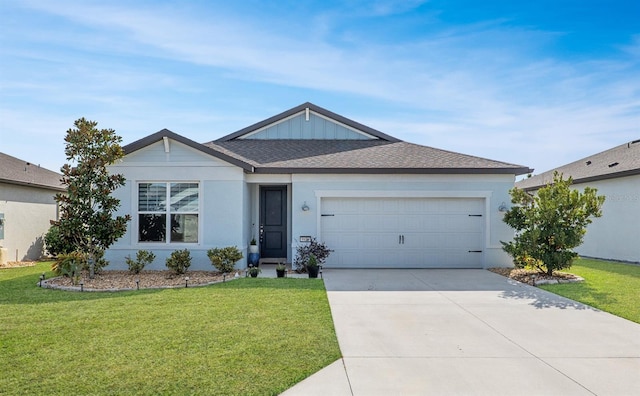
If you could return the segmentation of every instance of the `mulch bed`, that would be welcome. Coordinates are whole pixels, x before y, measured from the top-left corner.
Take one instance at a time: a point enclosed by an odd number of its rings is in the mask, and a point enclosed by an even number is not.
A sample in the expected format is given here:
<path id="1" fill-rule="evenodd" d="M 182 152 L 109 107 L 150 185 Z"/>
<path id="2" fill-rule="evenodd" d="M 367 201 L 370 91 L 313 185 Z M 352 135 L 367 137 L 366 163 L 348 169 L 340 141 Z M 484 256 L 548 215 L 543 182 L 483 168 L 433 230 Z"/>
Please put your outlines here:
<path id="1" fill-rule="evenodd" d="M 577 275 L 561 272 L 554 272 L 552 276 L 533 270 L 514 268 L 489 268 L 490 271 L 515 280 L 524 283 L 535 286 L 541 284 L 579 282 L 585 280 Z"/>
<path id="2" fill-rule="evenodd" d="M 5 268 L 12 268 L 27 267 L 34 266 L 38 263 L 30 261 L 29 261 L 15 261 L 11 262 L 8 262 L 4 264 L 0 264 L 0 269 Z"/>
<path id="3" fill-rule="evenodd" d="M 188 277 L 188 287 L 206 285 L 223 281 L 223 274 L 211 271 L 189 271 L 183 275 L 176 275 L 169 271 L 143 271 L 138 274 L 132 274 L 128 271 L 105 271 L 98 274 L 92 279 L 89 278 L 88 273 L 82 273 L 81 280 L 84 290 L 116 290 L 137 289 L 136 280 L 139 280 L 139 289 L 150 288 L 160 288 L 185 287 L 187 282 L 184 278 Z M 78 287 L 73 285 L 71 279 L 66 277 L 57 277 L 46 281 L 47 287 L 61 288 Z M 226 280 L 232 279 L 234 275 L 227 275 Z"/>

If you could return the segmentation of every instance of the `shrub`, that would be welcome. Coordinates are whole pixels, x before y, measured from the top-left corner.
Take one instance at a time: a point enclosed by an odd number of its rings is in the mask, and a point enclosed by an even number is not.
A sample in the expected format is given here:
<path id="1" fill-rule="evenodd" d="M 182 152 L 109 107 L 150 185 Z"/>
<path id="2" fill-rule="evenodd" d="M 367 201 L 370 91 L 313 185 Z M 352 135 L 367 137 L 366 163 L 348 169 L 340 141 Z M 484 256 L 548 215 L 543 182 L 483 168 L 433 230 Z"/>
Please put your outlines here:
<path id="1" fill-rule="evenodd" d="M 155 256 L 152 252 L 145 250 L 139 250 L 136 255 L 136 261 L 132 260 L 129 255 L 125 258 L 128 265 L 130 272 L 134 274 L 139 274 L 143 270 L 145 266 L 151 264 L 155 258 Z"/>
<path id="2" fill-rule="evenodd" d="M 57 256 L 58 254 L 69 253 L 74 251 L 74 246 L 68 242 L 68 240 L 61 235 L 60 228 L 56 225 L 52 225 L 47 232 L 44 237 L 45 244 L 47 252 L 52 256 Z"/>
<path id="3" fill-rule="evenodd" d="M 190 253 L 188 249 L 184 249 L 182 250 L 177 250 L 171 253 L 170 257 L 166 258 L 166 265 L 168 269 L 172 271 L 177 275 L 184 274 L 188 269 L 191 264 L 191 258 Z"/>
<path id="4" fill-rule="evenodd" d="M 233 271 L 235 267 L 236 262 L 243 258 L 243 256 L 239 249 L 235 246 L 229 246 L 229 247 L 209 249 L 207 252 L 207 254 L 213 266 L 219 271 L 223 273 L 229 273 Z"/>
<path id="5" fill-rule="evenodd" d="M 307 265 L 311 256 L 315 256 L 318 265 L 323 265 L 326 260 L 332 251 L 323 243 L 318 242 L 315 238 L 312 238 L 311 243 L 304 245 L 298 245 L 296 252 L 296 257 L 294 263 L 297 272 L 306 272 Z"/>
<path id="6" fill-rule="evenodd" d="M 82 269 L 89 266 L 88 265 L 87 255 L 81 252 L 73 251 L 75 252 L 58 254 L 57 259 L 53 264 L 51 268 L 55 275 L 69 277 L 74 285 L 78 283 Z"/>

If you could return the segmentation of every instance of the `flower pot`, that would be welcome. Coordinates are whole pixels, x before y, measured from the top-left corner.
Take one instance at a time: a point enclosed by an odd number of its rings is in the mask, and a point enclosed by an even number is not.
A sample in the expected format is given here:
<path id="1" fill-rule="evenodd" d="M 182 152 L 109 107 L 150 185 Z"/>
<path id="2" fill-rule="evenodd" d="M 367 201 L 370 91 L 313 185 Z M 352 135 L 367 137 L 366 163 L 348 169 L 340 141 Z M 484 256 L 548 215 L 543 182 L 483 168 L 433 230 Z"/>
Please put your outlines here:
<path id="1" fill-rule="evenodd" d="M 287 270 L 283 269 L 282 270 L 276 269 L 277 277 L 279 278 L 283 278 L 285 275 L 285 271 Z"/>
<path id="2" fill-rule="evenodd" d="M 249 245 L 249 253 L 259 253 L 259 249 L 258 245 Z"/>
<path id="3" fill-rule="evenodd" d="M 318 276 L 319 271 L 319 267 L 317 266 L 308 266 L 307 269 L 309 277 L 310 278 L 317 278 Z"/>
<path id="4" fill-rule="evenodd" d="M 249 253 L 248 258 L 248 262 L 250 266 L 258 266 L 260 258 L 260 254 L 258 253 Z"/>
<path id="5" fill-rule="evenodd" d="M 258 273 L 256 272 L 250 272 L 250 276 L 254 278 L 258 277 Z"/>

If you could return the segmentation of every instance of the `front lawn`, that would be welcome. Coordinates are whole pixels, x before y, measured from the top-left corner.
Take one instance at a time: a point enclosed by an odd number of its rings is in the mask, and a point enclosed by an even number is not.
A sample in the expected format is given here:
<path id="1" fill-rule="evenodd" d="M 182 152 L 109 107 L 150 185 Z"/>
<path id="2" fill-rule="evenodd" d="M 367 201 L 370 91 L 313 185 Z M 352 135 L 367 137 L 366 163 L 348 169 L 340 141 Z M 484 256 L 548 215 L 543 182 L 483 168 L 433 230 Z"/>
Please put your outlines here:
<path id="1" fill-rule="evenodd" d="M 49 262 L 32 267 L 0 270 L 0 393 L 61 395 L 80 394 L 179 394 L 262 395 L 277 394 L 339 358 L 340 353 L 322 280 L 245 278 L 207 287 L 108 293 L 80 293 L 36 288 L 39 275 L 46 271 L 49 278 Z"/>
<path id="2" fill-rule="evenodd" d="M 607 261 L 587 259 L 579 259 L 566 271 L 583 277 L 585 281 L 581 283 L 560 284 L 552 285 L 539 285 L 540 288 L 589 305 L 635 322 L 640 324 L 640 265 L 625 264 Z"/>

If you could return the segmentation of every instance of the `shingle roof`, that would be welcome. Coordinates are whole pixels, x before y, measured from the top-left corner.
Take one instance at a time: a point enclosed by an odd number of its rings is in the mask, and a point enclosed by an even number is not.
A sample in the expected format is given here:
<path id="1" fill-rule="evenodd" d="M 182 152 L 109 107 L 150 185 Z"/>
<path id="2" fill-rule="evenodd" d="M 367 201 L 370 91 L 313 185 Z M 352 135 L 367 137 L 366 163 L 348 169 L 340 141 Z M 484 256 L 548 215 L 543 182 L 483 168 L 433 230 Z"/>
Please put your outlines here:
<path id="1" fill-rule="evenodd" d="M 201 144 L 165 129 L 123 147 L 126 154 L 139 150 L 166 137 L 180 142 L 200 151 L 241 167 L 247 172 L 265 173 L 440 173 L 461 174 L 465 173 L 486 174 L 512 174 L 519 175 L 532 172 L 528 167 L 452 152 L 405 142 L 310 103 L 306 102 L 291 109 L 216 140 Z M 245 135 L 283 120 L 307 109 L 372 136 L 370 140 L 351 140 L 273 139 L 244 139 Z"/>
<path id="2" fill-rule="evenodd" d="M 565 178 L 572 176 L 574 184 L 576 184 L 640 174 L 640 139 L 633 141 L 587 157 L 571 163 L 528 178 L 516 183 L 516 187 L 527 190 L 533 190 L 552 182 L 554 172 L 557 171 L 563 174 Z"/>
<path id="3" fill-rule="evenodd" d="M 489 173 L 520 174 L 529 173 L 531 169 L 521 166 L 399 141 L 392 142 L 380 140 L 229 140 L 204 143 L 210 148 L 252 165 L 257 173 L 433 173 Z"/>
<path id="4" fill-rule="evenodd" d="M 64 191 L 64 187 L 60 181 L 62 175 L 34 164 L 8 155 L 0 152 L 0 182 L 29 186 L 33 186 L 50 189 L 58 191 Z"/>

